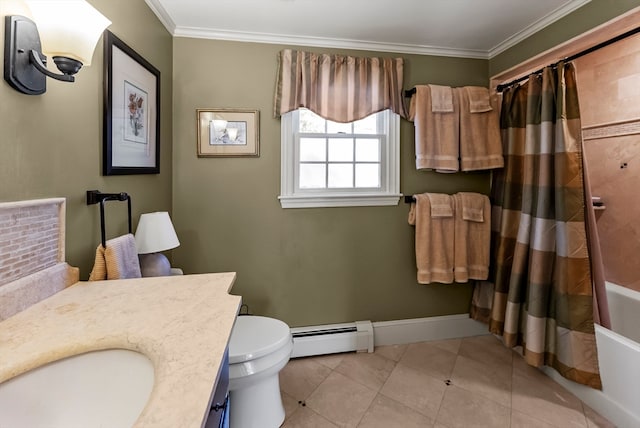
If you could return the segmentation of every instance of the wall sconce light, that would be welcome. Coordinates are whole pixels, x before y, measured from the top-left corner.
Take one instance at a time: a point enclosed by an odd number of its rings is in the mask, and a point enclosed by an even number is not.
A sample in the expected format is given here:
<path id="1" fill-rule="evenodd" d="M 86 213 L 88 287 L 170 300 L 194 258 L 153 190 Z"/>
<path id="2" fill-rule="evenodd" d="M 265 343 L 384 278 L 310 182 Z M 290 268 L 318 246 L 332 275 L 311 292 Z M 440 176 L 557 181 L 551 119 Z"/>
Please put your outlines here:
<path id="1" fill-rule="evenodd" d="M 71 82 L 75 80 L 74 76 L 83 65 L 90 65 L 95 47 L 105 28 L 112 24 L 109 20 L 84 0 L 24 0 L 31 11 L 33 20 L 23 16 L 13 15 L 5 17 L 4 78 L 12 87 L 20 92 L 31 95 L 38 95 L 46 92 L 46 76 L 60 81 Z M 51 56 L 61 74 L 54 73 L 48 69 L 46 64 L 47 58 L 44 53 Z"/>
<path id="2" fill-rule="evenodd" d="M 167 276 L 171 274 L 171 267 L 169 261 L 161 252 L 165 251 L 178 247 L 180 244 L 170 218 L 168 212 L 155 212 L 151 213 L 141 214 L 135 235 L 136 246 L 138 251 L 141 271 L 143 277 L 156 276 Z"/>

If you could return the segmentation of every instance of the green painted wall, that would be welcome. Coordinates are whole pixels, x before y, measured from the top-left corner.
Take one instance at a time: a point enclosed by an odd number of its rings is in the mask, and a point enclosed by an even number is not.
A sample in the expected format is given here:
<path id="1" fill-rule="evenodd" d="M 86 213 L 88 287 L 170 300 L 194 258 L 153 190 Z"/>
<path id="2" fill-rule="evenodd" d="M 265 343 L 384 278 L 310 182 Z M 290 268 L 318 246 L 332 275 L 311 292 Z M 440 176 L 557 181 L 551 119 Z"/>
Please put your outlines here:
<path id="1" fill-rule="evenodd" d="M 102 154 L 103 50 L 100 42 L 91 66 L 82 70 L 73 85 L 50 81 L 47 94 L 35 98 L 17 93 L 2 80 L 0 96 L 0 201 L 58 196 L 67 197 L 67 261 L 80 268 L 83 279 L 88 276 L 99 235 L 99 207 L 85 205 L 85 190 L 94 189 L 111 192 L 127 191 L 133 197 L 134 224 L 141 212 L 170 209 L 182 244 L 173 254 L 174 265 L 190 272 L 238 271 L 238 280 L 232 292 L 242 295 L 253 313 L 277 317 L 295 326 L 369 319 L 375 321 L 454 314 L 467 311 L 471 292 L 469 285 L 418 285 L 415 280 L 413 229 L 407 225 L 408 206 L 402 202 L 395 207 L 308 209 L 281 209 L 277 200 L 280 184 L 280 122 L 272 117 L 277 52 L 285 46 L 178 38 L 173 40 L 142 0 L 88 0 L 114 22 L 109 28 L 161 71 L 161 175 L 106 177 L 101 175 Z M 405 55 L 405 87 L 428 82 L 452 86 L 487 85 L 489 77 L 640 4 L 637 0 L 593 0 L 589 4 L 489 61 L 410 55 Z M 196 158 L 196 108 L 253 108 L 261 110 L 260 158 Z M 409 194 L 428 191 L 452 193 L 463 190 L 489 192 L 489 173 L 445 175 L 415 171 L 412 123 L 401 121 L 401 192 Z M 125 205 L 107 204 L 108 234 L 113 236 L 126 232 Z M 386 55 L 390 54 L 312 48 L 352 55 Z M 0 0 L 4 12 L 12 0 Z"/>
<path id="2" fill-rule="evenodd" d="M 311 325 L 369 319 L 375 321 L 453 314 L 467 312 L 471 293 L 469 285 L 420 285 L 416 283 L 413 229 L 407 223 L 408 205 L 403 202 L 393 207 L 282 209 L 277 198 L 280 188 L 280 120 L 273 118 L 273 97 L 277 64 L 276 53 L 285 46 L 174 38 L 174 146 L 173 217 L 182 246 L 173 251 L 175 265 L 190 273 L 214 271 L 237 271 L 238 279 L 232 293 L 241 294 L 253 313 L 276 317 L 294 326 Z M 197 158 L 196 153 L 196 108 L 257 108 L 260 112 L 260 158 Z M 415 171 L 412 123 L 403 120 L 401 127 L 401 191 L 406 194 L 424 192 L 489 191 L 489 173 L 441 174 Z M 488 74 L 487 61 L 438 57 L 403 55 L 405 59 L 405 84 L 407 88 L 419 83 L 436 83 L 454 86 L 487 84 Z M 323 50 L 354 55 L 390 55 L 381 53 Z"/>
<path id="3" fill-rule="evenodd" d="M 521 63 L 538 54 L 546 51 L 591 29 L 596 27 L 640 5 L 640 0 L 592 0 L 587 4 L 561 19 L 557 21 L 493 58 L 489 62 L 489 75 L 493 76 L 501 72 Z"/>
<path id="4" fill-rule="evenodd" d="M 141 212 L 171 209 L 172 61 L 172 38 L 142 0 L 88 0 L 114 23 L 108 28 L 161 71 L 161 171 L 160 175 L 102 176 L 103 70 L 103 55 L 102 40 L 98 43 L 91 66 L 81 69 L 74 84 L 63 83 L 49 79 L 47 92 L 39 96 L 28 96 L 15 91 L 2 79 L 0 85 L 0 202 L 48 197 L 67 197 L 67 223 L 66 258 L 71 265 L 80 267 L 82 278 L 86 279 L 93 264 L 93 256 L 100 239 L 99 206 L 86 206 L 85 190 L 98 189 L 104 192 L 127 192 L 132 196 L 134 227 Z M 113 237 L 126 232 L 126 203 L 111 202 L 106 205 L 107 237 Z M 0 44 L 4 46 L 4 14 L 13 13 L 14 1 L 2 0 Z"/>

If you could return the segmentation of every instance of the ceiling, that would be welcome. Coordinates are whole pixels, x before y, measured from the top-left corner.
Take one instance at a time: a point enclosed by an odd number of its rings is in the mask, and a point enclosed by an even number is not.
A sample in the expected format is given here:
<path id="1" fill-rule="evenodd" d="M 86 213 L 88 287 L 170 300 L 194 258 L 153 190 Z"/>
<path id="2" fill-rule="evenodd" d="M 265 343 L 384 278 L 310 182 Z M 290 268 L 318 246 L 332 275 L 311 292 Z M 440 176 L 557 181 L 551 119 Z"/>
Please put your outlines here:
<path id="1" fill-rule="evenodd" d="M 586 0 L 144 0 L 173 36 L 340 48 L 489 59 L 590 1 Z"/>

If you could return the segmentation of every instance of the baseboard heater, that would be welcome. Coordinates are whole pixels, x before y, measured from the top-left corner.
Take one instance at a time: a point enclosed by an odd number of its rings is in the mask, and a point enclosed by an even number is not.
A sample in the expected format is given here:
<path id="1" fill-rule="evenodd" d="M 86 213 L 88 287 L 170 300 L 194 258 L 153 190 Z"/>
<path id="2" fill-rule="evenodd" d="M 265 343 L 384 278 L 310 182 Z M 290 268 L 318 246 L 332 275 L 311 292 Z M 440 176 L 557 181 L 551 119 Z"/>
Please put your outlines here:
<path id="1" fill-rule="evenodd" d="M 294 344 L 291 358 L 346 352 L 373 352 L 374 346 L 380 346 L 412 343 L 433 340 L 441 340 L 480 335 L 489 334 L 487 326 L 479 322 L 470 319 L 468 314 L 458 314 L 445 316 L 377 322 L 365 321 L 358 321 L 351 323 L 336 324 L 305 327 L 296 327 L 291 329 Z"/>
<path id="2" fill-rule="evenodd" d="M 330 325 L 309 327 L 291 328 L 294 345 L 291 358 L 335 353 L 356 351 L 361 352 L 373 352 L 373 327 L 371 321 L 357 321 L 354 323 L 336 324 Z"/>

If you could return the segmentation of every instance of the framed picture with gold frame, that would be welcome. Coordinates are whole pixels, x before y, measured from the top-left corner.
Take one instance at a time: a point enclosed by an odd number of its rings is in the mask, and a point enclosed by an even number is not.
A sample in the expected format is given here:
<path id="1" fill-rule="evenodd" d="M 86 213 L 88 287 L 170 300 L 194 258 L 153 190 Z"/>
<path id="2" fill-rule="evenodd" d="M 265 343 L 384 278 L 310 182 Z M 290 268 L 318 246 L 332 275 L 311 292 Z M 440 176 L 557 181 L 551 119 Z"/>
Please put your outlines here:
<path id="1" fill-rule="evenodd" d="M 248 109 L 197 109 L 197 157 L 259 157 L 259 111 Z"/>

